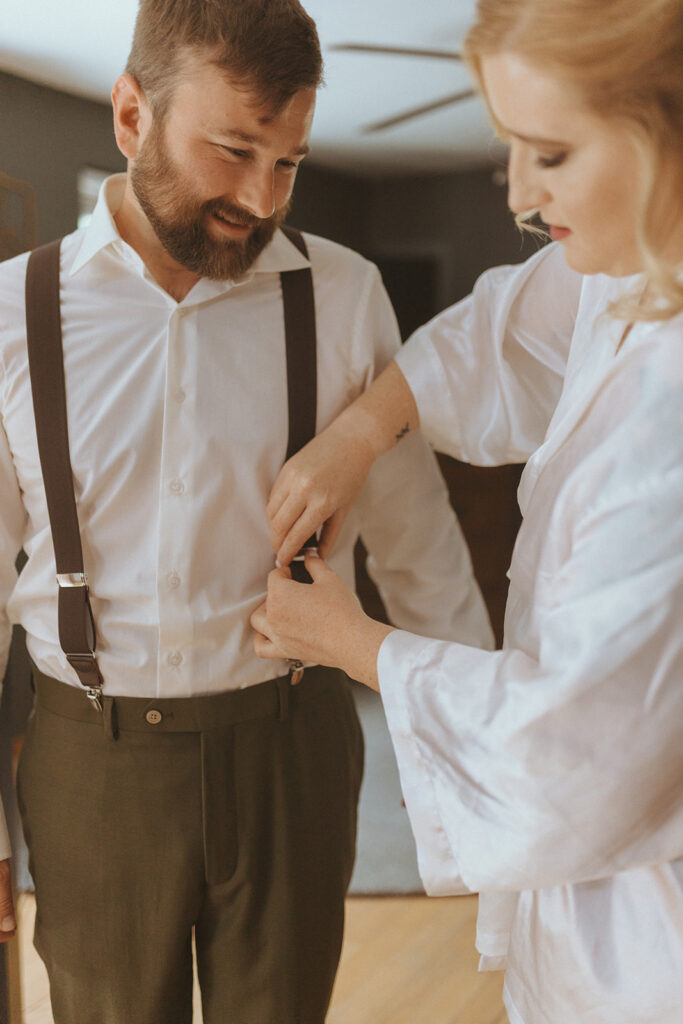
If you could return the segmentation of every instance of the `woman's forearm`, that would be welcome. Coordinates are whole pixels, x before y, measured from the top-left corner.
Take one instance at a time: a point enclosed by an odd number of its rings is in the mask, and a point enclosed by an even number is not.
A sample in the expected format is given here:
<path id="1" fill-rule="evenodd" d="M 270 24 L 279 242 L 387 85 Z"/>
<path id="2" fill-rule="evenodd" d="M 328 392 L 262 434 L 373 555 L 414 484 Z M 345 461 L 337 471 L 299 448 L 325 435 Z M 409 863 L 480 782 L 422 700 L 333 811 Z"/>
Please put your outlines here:
<path id="1" fill-rule="evenodd" d="M 379 691 L 379 684 L 377 668 L 377 661 L 380 648 L 384 639 L 396 628 L 368 617 L 361 629 L 346 642 L 338 658 L 340 666 L 349 677 L 365 685 L 374 690 Z"/>
<path id="2" fill-rule="evenodd" d="M 392 361 L 365 392 L 335 420 L 337 426 L 365 440 L 372 450 L 373 460 L 396 445 L 401 439 L 419 426 L 419 415 L 413 394 L 397 363 Z"/>

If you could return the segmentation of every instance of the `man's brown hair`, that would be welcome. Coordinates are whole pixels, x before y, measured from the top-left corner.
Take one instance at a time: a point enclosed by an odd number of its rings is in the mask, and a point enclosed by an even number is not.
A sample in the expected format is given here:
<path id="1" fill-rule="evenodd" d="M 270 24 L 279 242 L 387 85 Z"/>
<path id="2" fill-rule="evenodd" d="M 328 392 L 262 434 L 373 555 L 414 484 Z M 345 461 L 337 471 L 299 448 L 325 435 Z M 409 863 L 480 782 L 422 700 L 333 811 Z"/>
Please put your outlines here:
<path id="1" fill-rule="evenodd" d="M 245 85 L 254 90 L 259 101 L 270 106 L 276 114 L 294 94 L 304 88 L 317 88 L 322 82 L 323 63 L 315 23 L 297 0 L 140 0 L 131 49 L 125 71 L 134 77 L 145 93 L 156 117 L 162 120 L 188 54 L 204 57 L 221 69 L 236 83 Z"/>

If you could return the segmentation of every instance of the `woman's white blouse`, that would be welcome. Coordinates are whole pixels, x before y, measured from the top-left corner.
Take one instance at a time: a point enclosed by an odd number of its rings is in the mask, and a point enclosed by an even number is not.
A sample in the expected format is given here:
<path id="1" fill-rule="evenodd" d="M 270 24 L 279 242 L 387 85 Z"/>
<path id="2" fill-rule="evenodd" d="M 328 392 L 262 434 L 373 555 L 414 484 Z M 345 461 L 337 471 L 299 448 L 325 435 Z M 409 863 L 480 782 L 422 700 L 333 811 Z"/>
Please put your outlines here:
<path id="1" fill-rule="evenodd" d="M 482 276 L 472 296 L 443 313 L 413 336 L 397 359 L 417 399 L 423 431 L 436 448 L 479 466 L 525 460 L 519 495 L 524 519 L 513 554 L 503 650 L 493 653 L 398 631 L 387 636 L 378 658 L 380 684 L 427 891 L 435 895 L 480 891 L 478 942 L 485 968 L 507 965 L 505 999 L 512 1024 L 681 1024 L 683 1014 L 683 318 L 635 325 L 617 352 L 624 326 L 605 311 L 610 302 L 639 279 L 584 278 L 568 269 L 559 246 L 549 246 L 523 265 L 495 269 Z"/>

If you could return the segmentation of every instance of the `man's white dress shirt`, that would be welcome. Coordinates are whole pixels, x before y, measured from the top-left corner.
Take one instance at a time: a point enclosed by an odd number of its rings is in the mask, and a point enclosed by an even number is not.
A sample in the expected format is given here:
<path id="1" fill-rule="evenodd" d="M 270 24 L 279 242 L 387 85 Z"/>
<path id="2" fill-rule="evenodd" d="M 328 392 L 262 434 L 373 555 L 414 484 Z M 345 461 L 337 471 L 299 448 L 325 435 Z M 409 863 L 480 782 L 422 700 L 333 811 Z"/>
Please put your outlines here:
<path id="1" fill-rule="evenodd" d="M 507 954 L 505 1001 L 513 1024 L 682 1024 L 683 1009 L 683 314 L 667 322 L 636 324 L 617 353 L 624 325 L 605 312 L 609 303 L 638 280 L 579 276 L 567 268 L 560 247 L 550 245 L 522 266 L 497 268 L 482 276 L 472 295 L 418 331 L 397 358 L 416 397 L 424 433 L 440 450 L 480 465 L 526 460 L 519 495 L 524 518 L 511 563 L 504 649 L 494 653 L 398 631 L 386 637 L 379 654 L 380 684 L 427 891 L 435 895 L 480 891 L 478 942 L 485 968 L 501 967 Z"/>
<path id="2" fill-rule="evenodd" d="M 265 596 L 268 573 L 275 564 L 264 506 L 286 454 L 288 434 L 285 339 L 279 272 L 310 265 L 281 232 L 239 282 L 199 281 L 179 304 L 154 281 L 137 253 L 120 238 L 113 219 L 123 194 L 123 176 L 106 181 L 90 225 L 63 240 L 61 292 L 69 435 L 84 556 L 98 636 L 98 658 L 108 694 L 176 698 L 251 686 L 287 672 L 288 663 L 260 660 L 254 655 L 249 616 Z M 422 439 L 406 442 L 377 464 L 343 530 L 330 564 L 353 584 L 353 548 L 360 532 L 370 553 L 369 567 L 394 621 L 417 632 L 491 646 L 491 634 L 481 597 L 472 579 L 469 559 L 434 458 Z M 0 265 L 0 678 L 4 669 L 12 622 L 25 626 L 31 656 L 42 671 L 69 684 L 80 685 L 58 644 L 54 555 L 37 449 L 26 349 L 24 286 L 27 254 Z M 307 235 L 314 283 L 318 334 L 318 430 L 322 428 L 361 392 L 394 355 L 399 343 L 395 319 L 376 268 L 358 255 L 327 240 Z M 18 579 L 14 560 L 23 545 L 29 560 Z"/>

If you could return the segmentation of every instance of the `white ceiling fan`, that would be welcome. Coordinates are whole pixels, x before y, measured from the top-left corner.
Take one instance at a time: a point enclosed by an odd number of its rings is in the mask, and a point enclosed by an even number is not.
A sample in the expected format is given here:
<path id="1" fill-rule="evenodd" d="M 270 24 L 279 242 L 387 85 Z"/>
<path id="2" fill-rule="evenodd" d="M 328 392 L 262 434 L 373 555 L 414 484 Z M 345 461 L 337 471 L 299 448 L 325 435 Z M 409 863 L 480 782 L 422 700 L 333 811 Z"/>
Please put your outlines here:
<path id="1" fill-rule="evenodd" d="M 429 103 L 418 106 L 364 126 L 361 131 L 365 134 L 374 134 L 446 107 L 469 99 L 477 94 L 473 88 L 466 88 L 440 98 Z M 331 51 L 341 52 L 413 57 L 462 62 L 462 56 L 458 52 L 435 49 L 353 43 L 343 43 L 330 46 Z"/>

